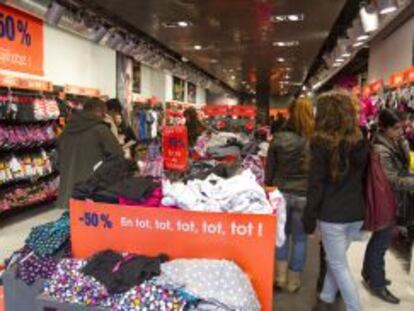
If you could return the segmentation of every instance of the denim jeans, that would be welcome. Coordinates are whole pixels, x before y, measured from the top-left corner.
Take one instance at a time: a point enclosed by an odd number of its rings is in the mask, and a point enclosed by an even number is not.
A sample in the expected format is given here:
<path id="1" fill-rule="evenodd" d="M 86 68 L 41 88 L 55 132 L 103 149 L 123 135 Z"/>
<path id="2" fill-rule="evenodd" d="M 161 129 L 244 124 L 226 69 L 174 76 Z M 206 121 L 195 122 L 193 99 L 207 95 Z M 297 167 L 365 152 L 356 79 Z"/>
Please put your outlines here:
<path id="1" fill-rule="evenodd" d="M 328 266 L 327 272 L 324 283 L 323 289 L 320 295 L 321 300 L 328 303 L 333 303 L 339 290 L 346 306 L 346 311 L 362 311 L 362 307 L 360 301 L 357 288 L 352 277 L 347 260 L 347 251 L 352 241 L 361 238 L 361 233 L 362 221 L 347 223 L 331 223 L 320 221 L 319 223 L 323 245 L 326 253 L 326 259 Z"/>
<path id="2" fill-rule="evenodd" d="M 392 228 L 386 228 L 381 230 L 374 232 L 371 237 L 366 249 L 362 273 L 363 277 L 368 281 L 370 286 L 375 289 L 381 289 L 386 286 L 385 281 L 385 254 L 391 243 L 392 233 Z"/>
<path id="3" fill-rule="evenodd" d="M 287 205 L 287 221 L 285 226 L 286 238 L 284 245 L 277 249 L 277 259 L 280 261 L 289 261 L 289 269 L 294 272 L 302 272 L 305 266 L 307 251 L 307 236 L 304 230 L 302 221 L 303 211 L 306 204 L 306 198 L 290 194 L 284 194 Z"/>

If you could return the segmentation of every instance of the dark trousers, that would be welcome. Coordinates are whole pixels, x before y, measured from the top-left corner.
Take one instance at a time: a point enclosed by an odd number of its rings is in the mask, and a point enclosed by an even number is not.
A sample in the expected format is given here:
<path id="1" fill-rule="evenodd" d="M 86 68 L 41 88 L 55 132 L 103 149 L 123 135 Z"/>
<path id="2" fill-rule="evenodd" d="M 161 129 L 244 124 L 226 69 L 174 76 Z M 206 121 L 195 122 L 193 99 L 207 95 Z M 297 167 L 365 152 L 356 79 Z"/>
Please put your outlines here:
<path id="1" fill-rule="evenodd" d="M 322 291 L 323 286 L 327 270 L 327 265 L 325 255 L 326 257 L 326 255 L 322 242 L 320 242 L 320 246 L 319 267 L 319 274 L 317 282 L 317 291 L 320 292 Z"/>
<path id="2" fill-rule="evenodd" d="M 386 280 L 385 273 L 385 256 L 386 252 L 390 246 L 392 238 L 392 228 L 386 228 L 373 233 L 367 247 L 365 254 L 363 266 L 362 275 L 372 288 L 378 289 L 382 289 L 386 286 L 385 281 Z"/>

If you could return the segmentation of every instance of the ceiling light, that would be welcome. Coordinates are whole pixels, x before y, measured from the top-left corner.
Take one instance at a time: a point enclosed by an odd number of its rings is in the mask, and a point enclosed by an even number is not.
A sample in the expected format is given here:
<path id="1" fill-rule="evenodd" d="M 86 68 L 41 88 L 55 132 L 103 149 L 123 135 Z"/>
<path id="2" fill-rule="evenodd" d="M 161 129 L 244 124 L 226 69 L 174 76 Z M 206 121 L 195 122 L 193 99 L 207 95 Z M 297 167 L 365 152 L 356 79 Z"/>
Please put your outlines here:
<path id="1" fill-rule="evenodd" d="M 353 47 L 359 47 L 365 44 L 363 43 L 365 42 L 359 41 L 357 43 L 356 41 L 353 45 Z"/>
<path id="2" fill-rule="evenodd" d="M 189 26 L 189 23 L 185 21 L 178 21 L 177 24 L 178 26 L 184 28 Z"/>
<path id="3" fill-rule="evenodd" d="M 293 41 L 277 41 L 273 42 L 273 46 L 284 47 L 291 47 L 298 46 L 300 44 L 299 41 L 295 40 L 291 40 Z"/>
<path id="4" fill-rule="evenodd" d="M 338 58 L 334 61 L 338 63 L 343 63 L 345 60 L 342 58 Z"/>
<path id="5" fill-rule="evenodd" d="M 48 24 L 53 25 L 57 25 L 62 17 L 65 9 L 62 5 L 55 1 L 52 1 L 48 7 L 48 9 L 45 15 L 45 19 Z"/>
<path id="6" fill-rule="evenodd" d="M 365 6 L 362 6 L 359 12 L 363 28 L 366 33 L 370 33 L 375 31 L 378 29 L 379 25 L 379 17 L 378 12 L 373 4 L 368 5 L 367 3 Z"/>
<path id="7" fill-rule="evenodd" d="M 216 59 L 210 59 L 210 63 L 213 63 L 214 64 L 218 63 L 218 60 Z"/>
<path id="8" fill-rule="evenodd" d="M 368 39 L 369 39 L 369 35 L 366 34 L 361 21 L 359 18 L 356 18 L 353 23 L 354 33 L 355 37 L 354 40 L 360 41 L 364 41 Z"/>
<path id="9" fill-rule="evenodd" d="M 100 24 L 97 24 L 96 26 L 89 30 L 90 34 L 89 39 L 94 42 L 96 43 L 100 42 L 105 35 L 108 31 L 108 28 Z"/>
<path id="10" fill-rule="evenodd" d="M 342 54 L 343 59 L 344 58 L 347 58 L 352 56 L 351 52 L 346 52 Z"/>
<path id="11" fill-rule="evenodd" d="M 248 82 L 245 81 L 240 82 L 244 85 Z"/>
<path id="12" fill-rule="evenodd" d="M 117 49 L 120 44 L 122 43 L 123 39 L 121 35 L 117 32 L 111 33 L 107 40 L 106 43 L 107 46 L 112 49 Z"/>
<path id="13" fill-rule="evenodd" d="M 304 14 L 291 14 L 287 15 L 275 15 L 271 16 L 270 21 L 274 23 L 287 22 L 296 22 L 303 21 L 304 19 Z"/>
<path id="14" fill-rule="evenodd" d="M 336 68 L 341 66 L 342 64 L 339 62 L 337 62 L 333 64 L 333 68 L 334 66 Z"/>
<path id="15" fill-rule="evenodd" d="M 394 0 L 377 0 L 379 11 L 380 14 L 383 15 L 389 14 L 395 12 L 398 8 L 397 2 Z"/>
<path id="16" fill-rule="evenodd" d="M 235 74 L 234 76 L 233 74 L 231 77 L 231 80 L 235 80 L 236 78 Z"/>
<path id="17" fill-rule="evenodd" d="M 306 85 L 303 85 L 302 88 L 303 91 L 306 91 L 307 89 Z"/>
<path id="18" fill-rule="evenodd" d="M 202 46 L 200 45 L 194 45 L 194 49 L 197 50 L 201 50 L 202 48 Z"/>
<path id="19" fill-rule="evenodd" d="M 134 41 L 130 39 L 122 48 L 121 50 L 123 53 L 128 55 L 132 53 L 134 50 L 136 46 L 135 42 Z"/>
<path id="20" fill-rule="evenodd" d="M 189 60 L 185 57 L 184 56 L 181 58 L 182 62 L 188 62 Z"/>
<path id="21" fill-rule="evenodd" d="M 277 58 L 277 62 L 285 62 L 285 59 L 283 58 Z"/>

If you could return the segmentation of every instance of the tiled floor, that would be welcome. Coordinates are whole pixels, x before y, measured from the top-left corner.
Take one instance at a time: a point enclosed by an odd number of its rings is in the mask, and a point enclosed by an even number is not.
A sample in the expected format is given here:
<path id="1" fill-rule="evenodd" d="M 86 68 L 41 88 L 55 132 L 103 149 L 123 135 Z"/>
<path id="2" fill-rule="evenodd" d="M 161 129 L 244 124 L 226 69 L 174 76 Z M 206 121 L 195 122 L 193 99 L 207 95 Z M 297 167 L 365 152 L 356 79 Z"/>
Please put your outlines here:
<path id="1" fill-rule="evenodd" d="M 365 311 L 414 311 L 414 279 L 413 275 L 409 276 L 401 260 L 393 252 L 388 252 L 387 257 L 387 274 L 393 283 L 390 289 L 401 298 L 402 304 L 395 306 L 384 303 L 371 295 L 366 291 L 361 282 L 360 274 L 361 264 L 365 248 L 365 243 L 354 243 L 349 252 L 349 262 L 354 275 Z M 51 208 L 41 208 L 26 212 L 0 220 L 0 263 L 15 250 L 22 246 L 25 238 L 33 226 L 57 219 L 63 211 Z M 315 292 L 315 286 L 318 270 L 318 246 L 316 240 L 311 240 L 309 247 L 309 255 L 306 270 L 303 277 L 303 288 L 296 294 L 287 294 L 281 293 L 275 295 L 276 305 L 275 311 L 310 311 L 316 299 Z M 345 311 L 342 302 L 339 302 L 336 311 Z"/>

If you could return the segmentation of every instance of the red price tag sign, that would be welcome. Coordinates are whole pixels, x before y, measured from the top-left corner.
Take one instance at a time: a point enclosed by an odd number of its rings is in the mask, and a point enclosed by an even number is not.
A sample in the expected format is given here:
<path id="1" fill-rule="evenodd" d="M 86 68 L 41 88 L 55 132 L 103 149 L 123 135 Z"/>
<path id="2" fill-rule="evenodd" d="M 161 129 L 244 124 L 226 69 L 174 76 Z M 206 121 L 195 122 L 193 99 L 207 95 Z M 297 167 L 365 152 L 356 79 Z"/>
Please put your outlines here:
<path id="1" fill-rule="evenodd" d="M 0 4 L 0 68 L 9 70 L 22 72 L 39 75 L 43 75 L 43 23 L 41 20 L 13 8 Z"/>
<path id="2" fill-rule="evenodd" d="M 232 116 L 241 117 L 255 117 L 256 115 L 256 107 L 252 106 L 246 106 L 239 105 L 231 107 L 231 114 Z"/>
<path id="3" fill-rule="evenodd" d="M 229 114 L 229 110 L 228 106 L 224 105 L 208 105 L 204 107 L 204 111 L 206 115 L 211 116 L 226 116 Z"/>
<path id="4" fill-rule="evenodd" d="M 185 126 L 167 126 L 163 128 L 163 139 L 162 137 L 163 151 L 164 167 L 166 170 L 183 171 L 187 170 L 188 164 L 188 149 L 189 151 L 187 129 Z"/>

